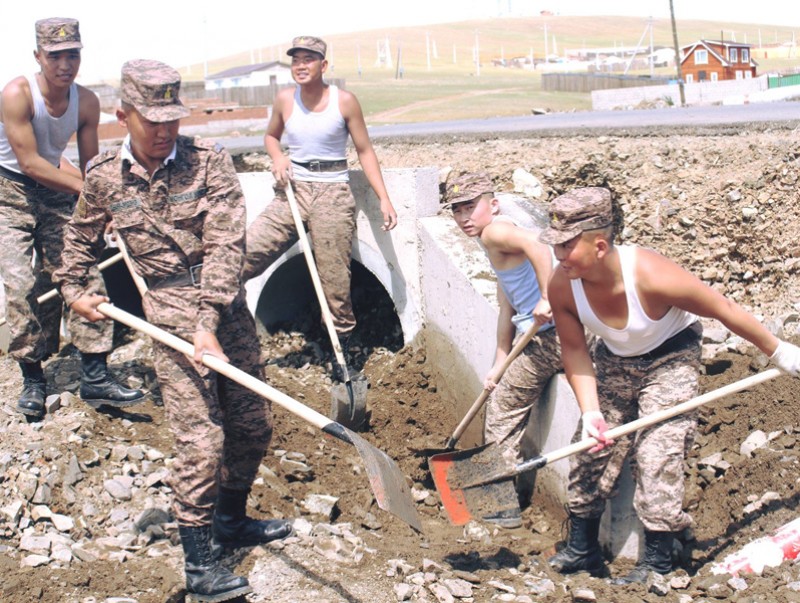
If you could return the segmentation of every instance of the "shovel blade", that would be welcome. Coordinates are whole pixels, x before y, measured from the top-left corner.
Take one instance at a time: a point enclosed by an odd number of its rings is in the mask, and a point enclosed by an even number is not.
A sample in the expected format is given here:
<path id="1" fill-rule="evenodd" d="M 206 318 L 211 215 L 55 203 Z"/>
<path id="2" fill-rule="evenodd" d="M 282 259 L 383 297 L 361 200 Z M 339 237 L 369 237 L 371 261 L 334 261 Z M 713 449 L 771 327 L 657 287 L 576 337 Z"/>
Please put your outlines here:
<path id="1" fill-rule="evenodd" d="M 449 519 L 453 525 L 463 525 L 474 519 L 480 519 L 506 511 L 519 510 L 519 504 L 513 481 L 513 468 L 508 461 L 504 459 L 494 443 L 468 450 L 447 452 L 430 457 L 428 462 L 433 479 Z M 489 483 L 481 483 L 488 477 L 495 478 Z"/>
<path id="2" fill-rule="evenodd" d="M 351 443 L 356 447 L 365 466 L 370 485 L 379 507 L 384 510 L 393 514 L 404 521 L 418 532 L 422 532 L 422 527 L 410 489 L 406 480 L 394 460 L 382 451 L 351 430 L 339 424 L 332 423 L 323 430 L 340 439 Z"/>
<path id="3" fill-rule="evenodd" d="M 343 383 L 335 383 L 331 389 L 331 411 L 330 418 L 354 431 L 363 431 L 367 429 L 369 420 L 366 400 L 368 387 L 368 383 L 364 378 Z"/>

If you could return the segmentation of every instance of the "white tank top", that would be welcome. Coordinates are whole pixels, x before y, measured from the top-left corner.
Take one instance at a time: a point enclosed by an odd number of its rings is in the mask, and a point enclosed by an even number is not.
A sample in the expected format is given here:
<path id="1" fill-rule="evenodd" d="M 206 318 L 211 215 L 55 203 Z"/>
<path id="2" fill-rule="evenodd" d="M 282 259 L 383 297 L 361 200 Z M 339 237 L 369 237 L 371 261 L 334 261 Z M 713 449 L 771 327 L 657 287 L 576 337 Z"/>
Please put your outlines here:
<path id="1" fill-rule="evenodd" d="M 35 75 L 26 77 L 29 83 L 33 102 L 33 112 L 32 125 L 37 145 L 37 153 L 50 163 L 58 168 L 63 153 L 71 137 L 78 129 L 79 92 L 75 82 L 70 86 L 68 108 L 61 117 L 54 117 L 48 112 Z M 22 173 L 16 156 L 8 140 L 5 130 L 4 125 L 0 122 L 0 165 L 7 169 L 17 172 Z"/>
<path id="2" fill-rule="evenodd" d="M 344 119 L 339 108 L 339 92 L 336 86 L 330 84 L 327 108 L 320 112 L 312 112 L 303 105 L 299 85 L 295 88 L 293 111 L 285 125 L 285 138 L 290 158 L 296 162 L 308 162 L 314 160 L 334 161 L 346 159 L 346 146 L 349 133 Z M 347 182 L 349 178 L 347 169 L 329 172 L 312 172 L 301 166 L 293 164 L 293 173 L 296 180 L 311 182 Z"/>
<path id="3" fill-rule="evenodd" d="M 621 357 L 637 356 L 651 351 L 696 321 L 698 316 L 673 306 L 661 319 L 655 321 L 649 318 L 642 307 L 635 286 L 635 272 L 636 246 L 617 246 L 628 309 L 628 324 L 622 329 L 615 329 L 608 326 L 597 317 L 587 300 L 581 279 L 574 279 L 570 282 L 580 320 L 589 331 L 601 338 L 612 353 Z"/>

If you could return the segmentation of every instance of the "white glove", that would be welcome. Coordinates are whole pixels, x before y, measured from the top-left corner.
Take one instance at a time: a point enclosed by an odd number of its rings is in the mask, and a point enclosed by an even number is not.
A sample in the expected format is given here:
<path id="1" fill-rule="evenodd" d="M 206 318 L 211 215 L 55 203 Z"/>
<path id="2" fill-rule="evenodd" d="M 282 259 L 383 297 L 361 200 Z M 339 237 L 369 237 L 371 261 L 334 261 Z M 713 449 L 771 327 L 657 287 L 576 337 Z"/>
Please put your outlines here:
<path id="1" fill-rule="evenodd" d="M 770 358 L 781 370 L 793 376 L 800 376 L 800 347 L 781 340 L 778 345 L 775 351 Z"/>
<path id="2" fill-rule="evenodd" d="M 605 421 L 602 412 L 598 410 L 593 411 L 588 411 L 583 413 L 581 418 L 582 422 L 582 440 L 593 437 L 599 440 L 600 431 L 599 430 L 600 426 L 605 426 Z"/>

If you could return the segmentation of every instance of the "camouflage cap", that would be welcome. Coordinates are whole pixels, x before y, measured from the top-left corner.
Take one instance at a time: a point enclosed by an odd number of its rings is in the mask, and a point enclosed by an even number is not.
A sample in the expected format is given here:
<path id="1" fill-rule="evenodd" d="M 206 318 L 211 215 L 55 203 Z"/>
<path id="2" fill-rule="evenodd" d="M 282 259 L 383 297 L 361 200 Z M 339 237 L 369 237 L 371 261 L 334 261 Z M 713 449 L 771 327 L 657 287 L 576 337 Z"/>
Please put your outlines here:
<path id="1" fill-rule="evenodd" d="M 323 40 L 317 37 L 309 36 L 300 36 L 294 38 L 292 42 L 292 47 L 287 51 L 287 55 L 291 56 L 298 50 L 306 50 L 320 54 L 324 59 L 326 55 L 327 45 Z"/>
<path id="2" fill-rule="evenodd" d="M 179 73 L 171 67 L 158 61 L 145 59 L 127 61 L 122 67 L 121 82 L 121 101 L 131 105 L 146 119 L 153 122 L 167 122 L 185 117 L 190 114 L 190 110 L 183 105 L 179 97 L 181 78 Z"/>
<path id="3" fill-rule="evenodd" d="M 494 194 L 494 186 L 488 174 L 484 172 L 478 173 L 464 173 L 451 175 L 447 180 L 441 206 L 444 207 L 450 207 L 456 204 L 471 201 L 483 194 L 487 193 Z"/>
<path id="4" fill-rule="evenodd" d="M 553 245 L 563 243 L 579 235 L 584 231 L 606 227 L 612 224 L 612 208 L 610 191 L 604 188 L 596 187 L 586 187 L 572 190 L 556 198 L 550 203 L 548 228 L 541 232 L 538 239 L 543 243 Z"/>
<path id="5" fill-rule="evenodd" d="M 78 21 L 71 18 L 49 18 L 36 21 L 35 25 L 36 39 L 37 46 L 43 50 L 49 52 L 56 52 L 71 49 L 81 49 L 83 46 L 81 40 Z"/>

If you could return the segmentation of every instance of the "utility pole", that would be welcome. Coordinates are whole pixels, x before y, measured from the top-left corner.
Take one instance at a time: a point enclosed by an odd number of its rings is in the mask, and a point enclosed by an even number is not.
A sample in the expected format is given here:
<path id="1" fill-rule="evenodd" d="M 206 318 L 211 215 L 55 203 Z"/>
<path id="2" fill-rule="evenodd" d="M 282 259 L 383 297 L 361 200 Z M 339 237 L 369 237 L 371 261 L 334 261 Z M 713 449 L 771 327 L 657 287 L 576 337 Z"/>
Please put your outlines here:
<path id="1" fill-rule="evenodd" d="M 427 70 L 430 71 L 431 69 L 431 62 L 430 45 L 430 41 L 429 32 L 425 33 L 426 46 L 426 50 Z"/>
<path id="2" fill-rule="evenodd" d="M 686 103 L 684 85 L 682 75 L 680 53 L 675 16 L 674 11 L 673 0 L 669 0 L 673 38 L 676 66 L 676 71 L 678 80 L 680 99 L 680 106 L 684 107 Z"/>
<path id="3" fill-rule="evenodd" d="M 205 33 L 204 40 L 204 50 L 203 71 L 204 81 L 208 76 L 208 44 L 207 40 L 209 39 L 208 32 L 207 16 L 205 14 L 203 20 L 203 28 Z"/>
<path id="4" fill-rule="evenodd" d="M 476 76 L 479 77 L 480 75 L 480 58 L 479 39 L 479 35 L 477 29 L 475 32 L 475 56 L 476 72 Z"/>
<path id="5" fill-rule="evenodd" d="M 398 42 L 397 57 L 396 70 L 395 79 L 402 79 L 403 74 L 402 59 L 401 42 Z"/>
<path id="6" fill-rule="evenodd" d="M 549 63 L 549 52 L 548 39 L 547 24 L 545 21 L 544 26 L 544 37 L 545 55 L 544 57 L 545 63 Z"/>
<path id="7" fill-rule="evenodd" d="M 653 20 L 652 15 L 649 19 L 650 37 L 650 48 L 649 52 L 650 62 L 650 76 L 652 80 L 654 77 L 654 57 L 653 55 L 654 51 L 653 44 Z"/>

